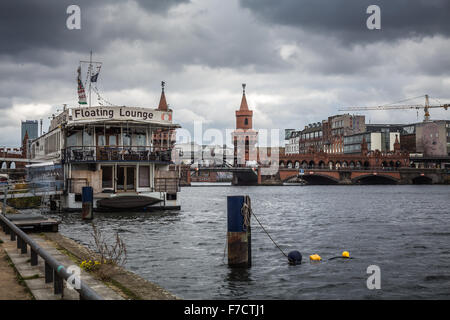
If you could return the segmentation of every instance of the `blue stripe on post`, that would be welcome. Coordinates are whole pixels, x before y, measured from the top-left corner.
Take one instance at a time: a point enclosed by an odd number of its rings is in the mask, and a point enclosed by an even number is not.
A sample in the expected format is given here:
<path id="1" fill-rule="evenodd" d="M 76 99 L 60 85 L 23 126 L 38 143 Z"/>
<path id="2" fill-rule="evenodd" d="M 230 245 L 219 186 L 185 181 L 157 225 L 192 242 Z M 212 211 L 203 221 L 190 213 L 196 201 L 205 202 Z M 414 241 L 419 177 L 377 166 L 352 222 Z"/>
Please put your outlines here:
<path id="1" fill-rule="evenodd" d="M 241 210 L 244 203 L 244 196 L 227 196 L 227 206 L 228 228 L 228 232 L 244 232 L 243 225 L 243 215 L 241 214 Z"/>
<path id="2" fill-rule="evenodd" d="M 82 187 L 82 201 L 83 203 L 90 202 L 92 203 L 93 201 L 93 188 L 89 186 L 85 187 Z"/>

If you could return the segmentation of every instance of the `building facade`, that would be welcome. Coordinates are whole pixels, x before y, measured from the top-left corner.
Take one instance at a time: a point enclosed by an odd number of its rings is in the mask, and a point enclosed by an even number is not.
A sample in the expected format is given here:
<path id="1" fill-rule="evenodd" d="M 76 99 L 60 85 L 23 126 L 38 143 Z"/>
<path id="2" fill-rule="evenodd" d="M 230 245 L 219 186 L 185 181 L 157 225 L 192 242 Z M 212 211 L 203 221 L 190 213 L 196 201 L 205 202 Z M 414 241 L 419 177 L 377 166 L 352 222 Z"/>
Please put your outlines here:
<path id="1" fill-rule="evenodd" d="M 450 120 L 434 120 L 436 121 L 426 122 L 416 124 L 416 152 L 423 154 L 423 156 L 439 157 L 440 156 L 450 156 Z"/>
<path id="2" fill-rule="evenodd" d="M 300 139 L 301 131 L 297 131 L 293 130 L 289 132 L 289 136 L 288 134 L 287 137 L 285 145 L 286 154 L 297 154 L 299 153 Z"/>
<path id="3" fill-rule="evenodd" d="M 327 122 L 323 124 L 323 133 L 324 139 L 323 146 L 324 152 L 328 153 L 337 154 L 344 154 L 344 136 L 365 132 L 366 131 L 365 116 L 361 115 L 355 115 L 345 114 L 343 115 L 335 115 L 328 118 Z"/>
<path id="4" fill-rule="evenodd" d="M 36 120 L 27 120 L 21 122 L 21 142 L 24 141 L 25 135 L 27 132 L 28 134 L 28 139 L 33 140 L 37 138 L 38 136 L 38 126 L 39 128 L 38 121 Z"/>
<path id="5" fill-rule="evenodd" d="M 305 126 L 304 130 L 300 131 L 299 151 L 298 153 L 302 154 L 323 151 L 323 128 L 321 122 L 316 122 L 318 123 L 313 123 Z"/>
<path id="6" fill-rule="evenodd" d="M 400 144 L 400 133 L 391 132 L 387 134 L 383 132 L 366 132 L 347 136 L 344 137 L 344 154 L 358 154 L 362 152 L 361 146 L 364 138 L 367 144 L 367 151 L 373 151 L 378 150 L 382 152 L 394 152 L 394 145 L 396 138 Z"/>

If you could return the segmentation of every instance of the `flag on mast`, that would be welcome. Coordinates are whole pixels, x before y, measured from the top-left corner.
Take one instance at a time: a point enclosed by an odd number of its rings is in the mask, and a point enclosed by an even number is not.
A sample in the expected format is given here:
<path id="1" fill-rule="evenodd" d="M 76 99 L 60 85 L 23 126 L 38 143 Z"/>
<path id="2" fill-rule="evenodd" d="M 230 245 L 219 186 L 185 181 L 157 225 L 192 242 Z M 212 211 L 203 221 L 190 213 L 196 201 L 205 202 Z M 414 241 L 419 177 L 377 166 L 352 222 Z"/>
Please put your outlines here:
<path id="1" fill-rule="evenodd" d="M 99 73 L 94 74 L 96 75 L 91 76 L 91 82 L 97 82 L 97 80 Z"/>
<path id="2" fill-rule="evenodd" d="M 93 82 L 97 82 L 97 81 L 99 74 L 101 66 L 101 64 L 97 66 L 97 69 L 95 74 L 91 76 L 91 77 L 90 81 Z"/>
<path id="3" fill-rule="evenodd" d="M 87 104 L 85 91 L 81 80 L 81 67 L 79 67 L 77 71 L 78 73 L 77 81 L 78 83 L 78 90 L 79 104 L 83 104 L 85 105 Z"/>

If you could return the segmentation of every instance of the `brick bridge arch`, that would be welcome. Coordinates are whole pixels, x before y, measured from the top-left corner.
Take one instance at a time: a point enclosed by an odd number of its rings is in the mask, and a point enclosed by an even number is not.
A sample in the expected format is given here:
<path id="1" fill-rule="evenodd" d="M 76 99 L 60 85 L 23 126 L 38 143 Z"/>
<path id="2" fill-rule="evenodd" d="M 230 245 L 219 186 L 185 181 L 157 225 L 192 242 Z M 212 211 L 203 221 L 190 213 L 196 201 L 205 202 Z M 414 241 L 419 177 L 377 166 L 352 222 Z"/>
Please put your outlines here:
<path id="1" fill-rule="evenodd" d="M 370 179 L 374 180 L 376 179 L 381 180 L 379 179 L 389 180 L 394 183 L 399 183 L 401 179 L 400 173 L 398 172 L 369 172 L 371 173 L 363 172 L 352 172 L 351 177 L 352 184 L 353 183 L 357 183 L 358 181 Z"/>
<path id="2" fill-rule="evenodd" d="M 329 182 L 335 183 L 339 183 L 340 178 L 339 176 L 339 172 L 321 172 L 309 171 L 307 169 L 301 177 L 303 179 L 308 182 L 313 182 L 313 180 L 318 180 L 322 179 L 324 181 L 323 179 L 325 179 Z M 283 183 L 286 182 L 291 179 L 296 178 L 300 175 L 299 174 L 298 169 L 296 170 L 281 170 L 279 171 L 280 175 L 280 179 Z M 315 178 L 317 177 L 318 179 Z"/>
<path id="3" fill-rule="evenodd" d="M 18 161 L 2 160 L 0 160 L 0 170 L 16 169 L 20 168 L 24 168 L 26 164 L 26 162 L 20 161 L 20 159 L 16 160 Z"/>
<path id="4" fill-rule="evenodd" d="M 411 181 L 412 184 L 433 184 L 433 180 L 432 178 L 427 176 L 423 174 L 419 175 L 416 175 L 418 176 L 412 178 Z"/>

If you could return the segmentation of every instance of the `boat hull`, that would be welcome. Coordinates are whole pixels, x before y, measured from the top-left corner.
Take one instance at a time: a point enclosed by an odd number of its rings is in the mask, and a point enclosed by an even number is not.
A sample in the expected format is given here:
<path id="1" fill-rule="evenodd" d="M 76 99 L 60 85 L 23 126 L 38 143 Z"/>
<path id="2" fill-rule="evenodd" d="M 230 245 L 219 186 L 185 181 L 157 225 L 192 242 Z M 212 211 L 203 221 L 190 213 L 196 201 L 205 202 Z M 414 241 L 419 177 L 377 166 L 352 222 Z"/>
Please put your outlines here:
<path id="1" fill-rule="evenodd" d="M 141 196 L 135 195 L 137 196 L 118 196 L 97 200 L 97 210 L 132 210 L 141 209 L 153 205 L 162 201 L 163 200 L 152 197 L 145 196 Z"/>

